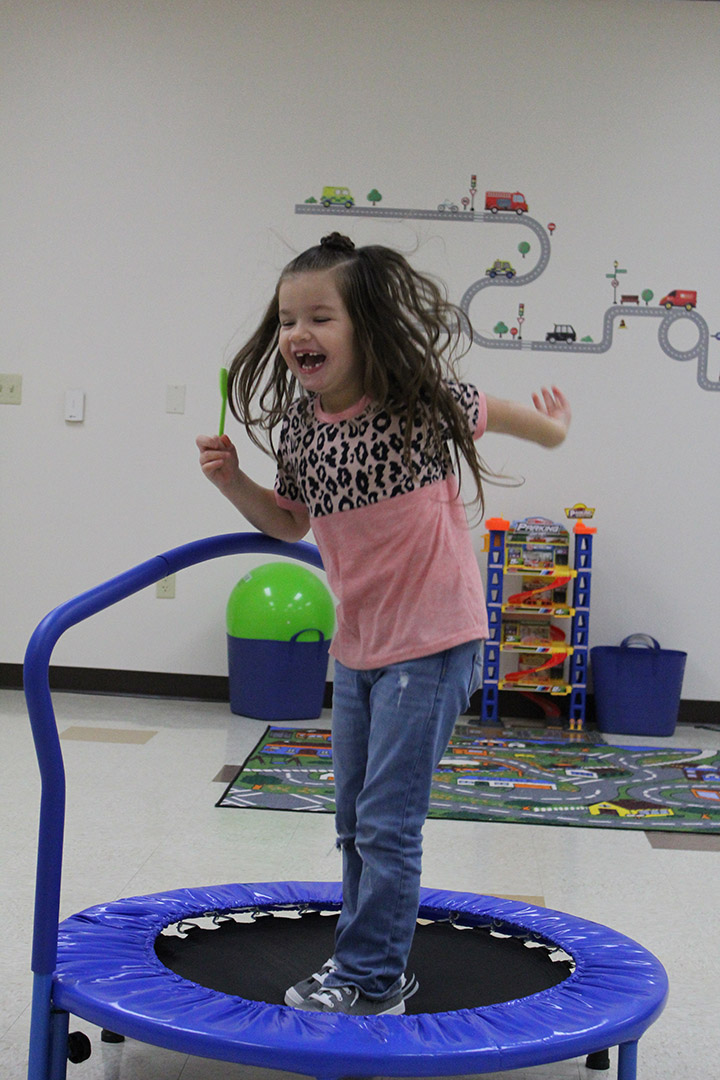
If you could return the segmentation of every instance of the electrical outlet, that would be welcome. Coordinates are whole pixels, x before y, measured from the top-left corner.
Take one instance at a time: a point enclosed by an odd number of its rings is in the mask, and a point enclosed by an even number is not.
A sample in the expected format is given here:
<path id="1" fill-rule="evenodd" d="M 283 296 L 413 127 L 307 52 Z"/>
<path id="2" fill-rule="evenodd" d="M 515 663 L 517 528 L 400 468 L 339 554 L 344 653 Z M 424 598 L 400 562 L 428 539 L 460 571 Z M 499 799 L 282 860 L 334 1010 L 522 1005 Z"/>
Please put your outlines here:
<path id="1" fill-rule="evenodd" d="M 156 587 L 156 597 L 162 599 L 171 599 L 175 598 L 176 592 L 176 575 L 172 574 L 157 582 Z"/>
<path id="2" fill-rule="evenodd" d="M 18 374 L 0 374 L 0 403 L 11 404 L 21 404 L 22 394 L 22 376 Z"/>

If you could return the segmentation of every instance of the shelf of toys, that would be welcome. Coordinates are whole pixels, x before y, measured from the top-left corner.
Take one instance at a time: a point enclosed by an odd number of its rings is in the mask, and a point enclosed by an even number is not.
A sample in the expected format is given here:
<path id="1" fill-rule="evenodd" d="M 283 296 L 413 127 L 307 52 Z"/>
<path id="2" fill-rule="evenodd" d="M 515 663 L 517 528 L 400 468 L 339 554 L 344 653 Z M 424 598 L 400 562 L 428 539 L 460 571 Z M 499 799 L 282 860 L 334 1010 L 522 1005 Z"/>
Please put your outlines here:
<path id="1" fill-rule="evenodd" d="M 511 523 L 501 518 L 488 519 L 488 562 L 487 603 L 490 635 L 486 641 L 482 691 L 481 721 L 496 721 L 498 717 L 499 690 L 508 689 L 528 694 L 570 695 L 569 726 L 571 730 L 582 730 L 585 714 L 588 655 L 588 634 L 592 565 L 592 541 L 596 530 L 579 521 L 574 526 L 574 555 L 572 568 L 569 563 L 570 536 L 566 527 L 544 518 L 533 517 Z M 503 657 L 514 656 L 516 669 L 508 672 Z M 506 580 L 512 576 L 520 578 L 519 586 Z M 572 584 L 572 597 L 568 603 L 568 589 Z"/>

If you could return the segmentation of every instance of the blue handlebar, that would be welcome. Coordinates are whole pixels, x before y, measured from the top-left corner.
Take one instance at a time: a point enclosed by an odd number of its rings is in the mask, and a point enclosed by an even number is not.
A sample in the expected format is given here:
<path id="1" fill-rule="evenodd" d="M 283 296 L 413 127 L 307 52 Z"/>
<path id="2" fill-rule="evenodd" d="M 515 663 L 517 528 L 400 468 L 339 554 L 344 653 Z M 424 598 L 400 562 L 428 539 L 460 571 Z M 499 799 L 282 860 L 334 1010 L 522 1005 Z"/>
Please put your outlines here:
<path id="1" fill-rule="evenodd" d="M 65 810 L 65 771 L 49 684 L 49 669 L 52 652 L 60 636 L 69 628 L 169 575 L 201 562 L 232 554 L 265 554 L 293 558 L 322 569 L 323 565 L 317 548 L 308 542 L 288 543 L 257 533 L 232 533 L 198 540 L 167 551 L 58 606 L 39 623 L 28 643 L 24 663 L 24 689 L 41 777 L 42 790 L 39 830 L 32 963 L 33 972 L 40 975 L 53 974 L 56 964 Z"/>

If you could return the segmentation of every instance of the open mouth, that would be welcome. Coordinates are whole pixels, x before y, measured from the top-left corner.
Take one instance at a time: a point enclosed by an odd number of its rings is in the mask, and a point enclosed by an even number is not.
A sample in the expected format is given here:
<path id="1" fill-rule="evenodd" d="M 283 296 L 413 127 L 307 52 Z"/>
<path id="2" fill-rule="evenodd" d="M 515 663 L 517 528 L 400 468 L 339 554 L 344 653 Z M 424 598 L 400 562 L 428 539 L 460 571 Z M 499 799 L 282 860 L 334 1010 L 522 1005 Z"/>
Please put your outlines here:
<path id="1" fill-rule="evenodd" d="M 308 373 L 315 371 L 322 366 L 326 359 L 325 354 L 311 352 L 306 353 L 298 353 L 295 358 L 301 371 Z"/>

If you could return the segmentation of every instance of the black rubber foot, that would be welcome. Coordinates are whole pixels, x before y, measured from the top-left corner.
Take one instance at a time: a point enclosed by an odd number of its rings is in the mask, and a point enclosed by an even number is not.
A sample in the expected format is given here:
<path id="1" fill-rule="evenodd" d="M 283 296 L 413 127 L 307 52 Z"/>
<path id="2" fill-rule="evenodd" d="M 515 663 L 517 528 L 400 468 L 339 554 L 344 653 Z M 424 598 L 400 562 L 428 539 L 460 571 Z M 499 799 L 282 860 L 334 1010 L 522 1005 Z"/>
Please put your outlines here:
<path id="1" fill-rule="evenodd" d="M 104 1028 L 101 1033 L 101 1041 L 105 1043 L 121 1043 L 125 1041 L 125 1037 L 121 1035 L 112 1032 Z"/>
<path id="2" fill-rule="evenodd" d="M 588 1069 L 597 1070 L 608 1070 L 610 1067 L 610 1057 L 608 1049 L 592 1053 L 587 1056 L 585 1064 Z"/>
<path id="3" fill-rule="evenodd" d="M 67 1051 L 67 1057 L 70 1062 L 74 1064 L 82 1063 L 91 1057 L 92 1050 L 92 1046 L 89 1038 L 85 1033 L 79 1031 L 68 1034 Z"/>

